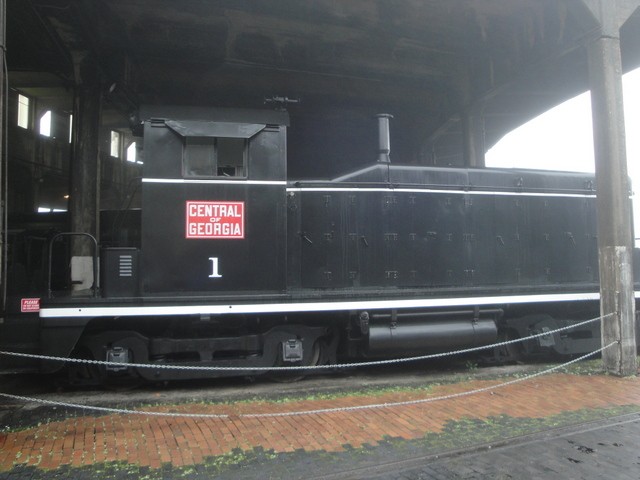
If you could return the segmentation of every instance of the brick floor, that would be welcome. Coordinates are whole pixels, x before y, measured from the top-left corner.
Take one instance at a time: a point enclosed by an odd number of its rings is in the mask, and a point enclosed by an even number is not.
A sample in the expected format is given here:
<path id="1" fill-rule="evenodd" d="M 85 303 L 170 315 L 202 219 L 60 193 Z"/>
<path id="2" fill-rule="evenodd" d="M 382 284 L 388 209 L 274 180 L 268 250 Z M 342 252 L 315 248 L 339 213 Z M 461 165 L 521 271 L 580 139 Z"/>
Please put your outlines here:
<path id="1" fill-rule="evenodd" d="M 386 438 L 418 439 L 430 432 L 440 432 L 448 421 L 463 419 L 484 419 L 498 415 L 525 418 L 541 418 L 587 408 L 603 408 L 626 405 L 640 405 L 640 379 L 605 376 L 581 376 L 554 374 L 498 389 L 468 396 L 414 405 L 353 411 L 276 417 L 249 418 L 242 415 L 257 413 L 276 413 L 407 401 L 452 394 L 484 387 L 497 385 L 499 381 L 476 381 L 434 387 L 427 392 L 412 391 L 388 393 L 369 397 L 351 396 L 329 400 L 306 400 L 276 403 L 262 401 L 219 405 L 190 404 L 148 408 L 157 411 L 231 415 L 224 419 L 150 417 L 139 415 L 118 415 L 90 416 L 46 422 L 37 427 L 0 434 L 0 472 L 9 470 L 18 465 L 28 465 L 43 469 L 55 469 L 63 465 L 79 466 L 102 462 L 121 461 L 156 469 L 166 462 L 174 466 L 197 465 L 207 457 L 230 453 L 235 449 L 250 450 L 258 447 L 278 453 L 300 450 L 336 452 L 344 450 L 346 445 L 356 448 L 366 445 L 375 446 Z"/>

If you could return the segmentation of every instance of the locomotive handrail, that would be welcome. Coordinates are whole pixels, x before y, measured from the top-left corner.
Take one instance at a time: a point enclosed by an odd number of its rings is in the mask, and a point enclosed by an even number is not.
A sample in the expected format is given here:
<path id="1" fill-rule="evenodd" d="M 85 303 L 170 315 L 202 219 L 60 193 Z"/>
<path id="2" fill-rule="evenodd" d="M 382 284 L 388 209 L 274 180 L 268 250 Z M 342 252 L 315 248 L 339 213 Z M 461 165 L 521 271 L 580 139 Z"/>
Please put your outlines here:
<path id="1" fill-rule="evenodd" d="M 49 242 L 48 273 L 47 284 L 48 298 L 52 298 L 53 294 L 51 286 L 52 278 L 52 267 L 53 247 L 53 243 L 60 238 L 66 236 L 70 237 L 73 236 L 77 236 L 88 237 L 93 243 L 94 248 L 93 257 L 93 277 L 91 289 L 95 298 L 98 294 L 97 282 L 98 268 L 97 264 L 98 258 L 98 243 L 96 239 L 93 235 L 83 232 L 62 232 L 53 236 Z"/>

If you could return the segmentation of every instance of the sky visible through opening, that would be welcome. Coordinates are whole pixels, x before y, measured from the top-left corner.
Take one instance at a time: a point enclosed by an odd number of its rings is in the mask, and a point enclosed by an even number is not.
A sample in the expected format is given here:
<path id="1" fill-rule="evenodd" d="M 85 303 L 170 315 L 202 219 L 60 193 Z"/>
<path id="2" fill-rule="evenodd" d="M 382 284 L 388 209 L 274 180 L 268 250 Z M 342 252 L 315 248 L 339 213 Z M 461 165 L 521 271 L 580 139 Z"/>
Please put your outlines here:
<path id="1" fill-rule="evenodd" d="M 568 171 L 591 172 L 595 171 L 592 127 L 590 93 L 586 92 L 546 112 L 504 136 L 486 155 L 486 166 L 491 167 L 522 168 Z M 623 88 L 628 172 L 631 178 L 634 192 L 634 220 L 636 244 L 640 236 L 640 68 L 623 75 Z"/>

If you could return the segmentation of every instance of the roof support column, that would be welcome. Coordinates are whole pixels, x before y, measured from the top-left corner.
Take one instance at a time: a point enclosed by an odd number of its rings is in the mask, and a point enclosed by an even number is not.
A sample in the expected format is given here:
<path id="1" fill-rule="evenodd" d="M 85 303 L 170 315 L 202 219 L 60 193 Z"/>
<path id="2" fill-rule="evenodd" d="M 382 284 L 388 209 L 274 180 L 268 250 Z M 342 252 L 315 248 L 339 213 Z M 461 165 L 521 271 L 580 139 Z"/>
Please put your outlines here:
<path id="1" fill-rule="evenodd" d="M 6 177 L 8 161 L 8 153 L 6 150 L 7 139 L 5 137 L 6 132 L 5 117 L 4 113 L 7 108 L 6 102 L 8 93 L 5 89 L 6 81 L 4 65 L 5 65 L 6 37 L 6 0 L 0 0 L 0 106 L 0 281 L 1 297 L 0 312 L 5 310 L 7 286 L 7 273 L 5 268 L 7 261 L 5 257 L 6 241 L 6 212 L 7 206 L 5 201 L 8 194 L 6 190 L 7 185 L 7 181 Z"/>
<path id="2" fill-rule="evenodd" d="M 463 112 L 462 122 L 464 157 L 464 162 L 466 167 L 472 167 L 481 168 L 485 166 L 485 142 L 484 119 L 482 109 L 473 107 Z"/>
<path id="3" fill-rule="evenodd" d="M 626 160 L 625 130 L 622 91 L 622 72 L 619 28 L 640 4 L 640 0 L 582 0 L 600 25 L 600 36 L 588 46 L 597 190 L 597 208 L 601 306 L 601 314 L 604 318 L 601 331 L 603 347 L 615 341 L 619 343 L 605 350 L 602 355 L 604 366 L 608 372 L 622 376 L 635 375 L 637 371 L 635 329 L 635 303 L 633 281 L 633 236 L 631 226 L 631 202 Z"/>
<path id="4" fill-rule="evenodd" d="M 71 231 L 91 234 L 97 238 L 98 227 L 100 170 L 99 149 L 99 133 L 102 97 L 102 90 L 97 69 L 91 62 L 85 60 L 76 66 L 77 87 L 75 92 L 73 120 L 74 125 L 73 138 L 73 152 L 70 168 L 71 180 L 69 205 L 70 213 Z M 78 237 L 72 240 L 72 279 L 78 289 L 89 288 L 93 281 L 92 264 L 93 248 L 86 239 Z"/>

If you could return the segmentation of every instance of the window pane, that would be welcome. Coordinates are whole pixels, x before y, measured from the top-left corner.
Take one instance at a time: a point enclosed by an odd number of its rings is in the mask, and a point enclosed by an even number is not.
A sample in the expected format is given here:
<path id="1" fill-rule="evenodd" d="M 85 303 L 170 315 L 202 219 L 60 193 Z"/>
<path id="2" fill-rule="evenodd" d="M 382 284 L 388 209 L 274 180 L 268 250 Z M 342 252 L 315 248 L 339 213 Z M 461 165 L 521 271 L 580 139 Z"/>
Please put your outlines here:
<path id="1" fill-rule="evenodd" d="M 217 138 L 218 152 L 218 163 L 217 176 L 238 177 L 245 176 L 245 150 L 246 140 L 241 138 Z"/>
<path id="2" fill-rule="evenodd" d="M 30 119 L 29 114 L 29 98 L 19 94 L 18 97 L 18 115 L 17 126 L 27 129 L 29 128 L 29 123 Z"/>
<path id="3" fill-rule="evenodd" d="M 136 142 L 133 142 L 127 149 L 126 156 L 126 160 L 130 162 L 136 162 Z"/>
<path id="4" fill-rule="evenodd" d="M 216 176 L 215 142 L 213 138 L 197 138 L 187 138 L 184 153 L 184 176 Z"/>
<path id="5" fill-rule="evenodd" d="M 187 137 L 184 149 L 184 176 L 229 177 L 246 177 L 246 161 L 247 139 L 238 138 Z"/>
<path id="6" fill-rule="evenodd" d="M 111 156 L 116 158 L 120 158 L 120 143 L 121 137 L 120 133 L 115 131 L 111 131 L 111 141 L 110 154 Z"/>
<path id="7" fill-rule="evenodd" d="M 51 135 L 52 111 L 47 111 L 40 119 L 40 127 L 39 131 L 41 135 L 48 137 L 52 136 Z"/>

